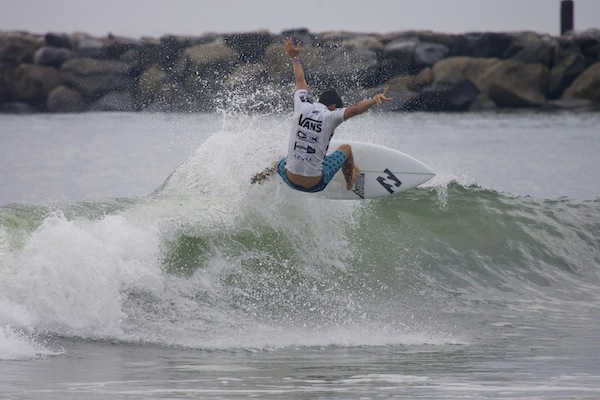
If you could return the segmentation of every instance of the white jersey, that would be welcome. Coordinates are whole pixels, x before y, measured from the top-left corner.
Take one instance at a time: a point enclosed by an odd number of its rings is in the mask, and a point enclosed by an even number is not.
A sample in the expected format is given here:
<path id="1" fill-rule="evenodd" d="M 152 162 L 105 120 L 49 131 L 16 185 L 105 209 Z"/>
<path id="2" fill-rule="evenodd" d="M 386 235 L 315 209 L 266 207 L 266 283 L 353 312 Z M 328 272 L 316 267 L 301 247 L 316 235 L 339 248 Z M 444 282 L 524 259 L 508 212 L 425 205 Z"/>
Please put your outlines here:
<path id="1" fill-rule="evenodd" d="M 286 161 L 286 169 L 295 174 L 309 177 L 320 176 L 322 172 L 322 164 L 335 129 L 344 121 L 344 107 L 331 111 L 324 105 L 317 102 L 311 104 L 308 100 L 308 92 L 304 89 L 298 89 L 294 95 L 294 112 L 288 146 L 288 153 Z"/>

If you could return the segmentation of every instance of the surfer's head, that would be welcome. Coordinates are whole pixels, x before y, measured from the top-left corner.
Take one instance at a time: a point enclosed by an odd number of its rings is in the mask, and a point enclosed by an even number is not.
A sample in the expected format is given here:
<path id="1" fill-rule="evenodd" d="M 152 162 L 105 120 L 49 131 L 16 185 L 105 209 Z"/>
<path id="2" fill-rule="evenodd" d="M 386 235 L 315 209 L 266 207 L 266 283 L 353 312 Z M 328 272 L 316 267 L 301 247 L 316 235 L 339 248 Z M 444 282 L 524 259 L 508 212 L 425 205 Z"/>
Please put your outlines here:
<path id="1" fill-rule="evenodd" d="M 341 98 L 337 92 L 333 89 L 328 89 L 320 94 L 319 98 L 319 102 L 323 104 L 329 108 L 333 105 L 333 108 L 344 108 L 343 102 Z"/>

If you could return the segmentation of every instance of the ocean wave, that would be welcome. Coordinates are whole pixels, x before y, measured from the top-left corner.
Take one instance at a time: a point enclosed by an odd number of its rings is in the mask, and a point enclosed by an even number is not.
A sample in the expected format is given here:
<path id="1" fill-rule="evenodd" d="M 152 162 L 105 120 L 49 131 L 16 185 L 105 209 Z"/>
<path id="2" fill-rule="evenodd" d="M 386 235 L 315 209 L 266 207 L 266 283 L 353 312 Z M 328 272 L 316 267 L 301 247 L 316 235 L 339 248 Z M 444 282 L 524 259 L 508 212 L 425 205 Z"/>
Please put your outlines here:
<path id="1" fill-rule="evenodd" d="M 26 345 L 20 355 L 3 350 L 0 358 L 26 358 L 53 350 L 34 344 L 36 334 L 146 342 L 202 348 L 262 348 L 305 345 L 376 345 L 412 343 L 465 343 L 471 335 L 468 328 L 490 312 L 500 318 L 503 310 L 560 309 L 574 306 L 595 311 L 600 298 L 598 266 L 600 258 L 600 200 L 577 202 L 568 199 L 544 200 L 509 195 L 451 181 L 412 190 L 393 197 L 361 202 L 324 200 L 293 193 L 277 182 L 246 186 L 247 190 L 217 196 L 211 192 L 173 186 L 147 198 L 39 206 L 0 206 L 0 304 L 1 350 L 16 340 Z"/>

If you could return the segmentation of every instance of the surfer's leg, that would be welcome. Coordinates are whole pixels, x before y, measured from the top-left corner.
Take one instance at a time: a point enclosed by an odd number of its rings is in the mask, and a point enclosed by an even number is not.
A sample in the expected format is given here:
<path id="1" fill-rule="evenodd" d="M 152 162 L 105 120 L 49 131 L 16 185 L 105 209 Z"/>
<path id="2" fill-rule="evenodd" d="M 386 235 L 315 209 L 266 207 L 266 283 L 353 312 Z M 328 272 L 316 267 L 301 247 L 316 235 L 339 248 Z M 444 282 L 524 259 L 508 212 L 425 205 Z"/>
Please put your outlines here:
<path id="1" fill-rule="evenodd" d="M 342 167 L 342 171 L 345 179 L 346 180 L 347 190 L 351 190 L 353 188 L 359 173 L 359 169 L 355 165 L 351 148 L 351 146 L 347 144 L 342 144 L 336 149 L 345 153 L 347 157 L 345 162 Z"/>

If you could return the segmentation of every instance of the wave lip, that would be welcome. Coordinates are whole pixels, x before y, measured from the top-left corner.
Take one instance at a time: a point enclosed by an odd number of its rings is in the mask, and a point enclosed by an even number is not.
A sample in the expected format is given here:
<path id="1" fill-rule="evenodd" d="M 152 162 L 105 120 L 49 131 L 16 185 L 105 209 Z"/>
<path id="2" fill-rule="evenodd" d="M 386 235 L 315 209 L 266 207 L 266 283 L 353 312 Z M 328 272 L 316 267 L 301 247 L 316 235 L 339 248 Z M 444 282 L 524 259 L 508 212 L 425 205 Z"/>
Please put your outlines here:
<path id="1" fill-rule="evenodd" d="M 597 272 L 600 203 L 596 201 L 544 200 L 513 196 L 453 181 L 432 180 L 424 186 L 388 198 L 357 202 L 325 200 L 290 191 L 277 180 L 261 185 L 249 185 L 250 171 L 243 169 L 243 162 L 231 164 L 228 151 L 213 151 L 224 142 L 215 137 L 207 142 L 157 192 L 147 198 L 34 207 L 0 207 L 0 350 L 0 357 L 20 360 L 54 352 L 36 339 L 41 335 L 146 343 L 207 349 L 264 349 L 300 346 L 362 346 L 467 344 L 490 332 L 482 332 L 488 319 L 508 321 L 515 310 L 528 313 L 532 324 L 555 324 L 549 319 L 534 320 L 549 310 L 568 318 L 574 304 L 580 309 L 579 324 L 597 311 L 599 279 Z"/>

